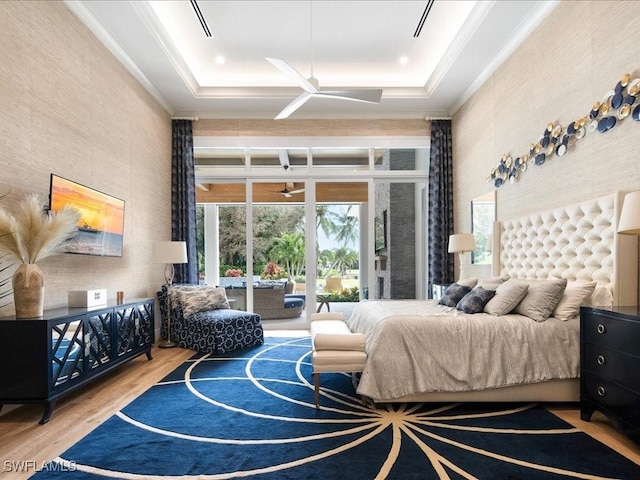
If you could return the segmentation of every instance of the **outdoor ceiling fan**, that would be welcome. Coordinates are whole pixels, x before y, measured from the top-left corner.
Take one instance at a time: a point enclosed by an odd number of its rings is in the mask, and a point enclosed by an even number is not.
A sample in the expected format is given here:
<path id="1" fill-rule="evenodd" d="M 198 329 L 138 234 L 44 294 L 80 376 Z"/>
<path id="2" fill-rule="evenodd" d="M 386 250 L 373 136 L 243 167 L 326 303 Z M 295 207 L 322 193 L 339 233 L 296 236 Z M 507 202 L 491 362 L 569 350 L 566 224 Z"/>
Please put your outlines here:
<path id="1" fill-rule="evenodd" d="M 294 183 L 292 182 L 286 182 L 283 190 L 282 190 L 278 192 L 287 198 L 291 198 L 293 195 L 302 193 L 306 190 L 303 188 L 296 189 Z"/>
<path id="2" fill-rule="evenodd" d="M 275 119 L 283 119 L 288 117 L 308 100 L 312 97 L 323 98 L 334 98 L 376 104 L 380 102 L 382 93 L 382 89 L 365 89 L 343 90 L 320 90 L 318 80 L 313 77 L 313 67 L 311 70 L 311 77 L 307 79 L 283 60 L 275 58 L 266 57 L 266 59 L 288 77 L 302 88 L 305 91 L 295 99 L 278 114 Z"/>

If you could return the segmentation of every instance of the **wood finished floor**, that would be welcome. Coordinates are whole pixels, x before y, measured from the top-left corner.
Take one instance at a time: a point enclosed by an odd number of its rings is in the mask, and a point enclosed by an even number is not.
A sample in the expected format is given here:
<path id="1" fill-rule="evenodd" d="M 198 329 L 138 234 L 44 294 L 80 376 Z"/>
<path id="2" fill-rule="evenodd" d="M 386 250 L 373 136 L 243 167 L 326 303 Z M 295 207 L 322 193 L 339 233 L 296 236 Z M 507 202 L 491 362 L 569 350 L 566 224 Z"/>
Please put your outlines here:
<path id="1" fill-rule="evenodd" d="M 10 472 L 5 462 L 28 461 L 30 466 L 38 465 L 59 455 L 112 415 L 134 399 L 190 357 L 194 353 L 180 348 L 166 349 L 154 348 L 152 362 L 142 356 L 121 366 L 95 382 L 59 400 L 50 422 L 45 425 L 38 424 L 42 414 L 42 407 L 37 405 L 26 405 L 0 416 L 0 477 L 15 479 L 25 479 L 34 473 L 33 466 L 22 472 Z M 640 445 L 636 444 L 617 432 L 600 413 L 596 413 L 591 422 L 581 422 L 577 405 L 548 405 L 548 409 L 568 422 L 596 438 L 640 465 Z M 273 336 L 279 336 L 277 332 L 269 332 Z"/>

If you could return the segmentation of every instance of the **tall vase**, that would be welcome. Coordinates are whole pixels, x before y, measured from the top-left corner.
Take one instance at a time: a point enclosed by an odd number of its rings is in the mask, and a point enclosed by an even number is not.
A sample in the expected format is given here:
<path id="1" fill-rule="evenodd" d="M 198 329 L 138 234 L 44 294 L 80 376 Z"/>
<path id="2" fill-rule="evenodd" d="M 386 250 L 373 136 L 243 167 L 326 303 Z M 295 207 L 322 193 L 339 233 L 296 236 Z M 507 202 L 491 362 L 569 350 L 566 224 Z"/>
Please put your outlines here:
<path id="1" fill-rule="evenodd" d="M 44 280 L 42 272 L 36 264 L 22 264 L 14 273 L 12 280 L 16 318 L 35 318 L 43 316 L 44 298 Z"/>

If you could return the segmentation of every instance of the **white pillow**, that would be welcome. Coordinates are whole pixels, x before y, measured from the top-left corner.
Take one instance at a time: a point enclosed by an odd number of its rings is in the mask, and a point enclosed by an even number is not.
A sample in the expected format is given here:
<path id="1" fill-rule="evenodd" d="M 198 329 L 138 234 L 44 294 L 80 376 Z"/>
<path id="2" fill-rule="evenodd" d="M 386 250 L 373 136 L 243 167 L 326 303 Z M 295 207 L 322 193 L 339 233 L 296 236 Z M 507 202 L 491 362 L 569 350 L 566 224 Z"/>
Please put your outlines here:
<path id="1" fill-rule="evenodd" d="M 488 290 L 496 290 L 499 285 L 505 282 L 505 278 L 499 277 L 489 277 L 487 278 L 481 278 L 477 281 L 475 286 L 480 286 Z"/>
<path id="2" fill-rule="evenodd" d="M 554 310 L 552 316 L 559 319 L 559 320 L 566 321 L 578 315 L 580 307 L 588 304 L 596 286 L 596 282 L 570 282 L 565 289 L 560 301 Z"/>
<path id="3" fill-rule="evenodd" d="M 567 283 L 567 279 L 556 279 L 538 280 L 524 279 L 520 281 L 528 283 L 528 292 L 515 309 L 514 312 L 528 317 L 538 322 L 546 320 L 552 313 L 559 302 L 566 287 Z"/>
<path id="4" fill-rule="evenodd" d="M 599 286 L 595 288 L 590 300 L 584 305 L 605 308 L 611 308 L 613 305 L 613 295 L 610 289 L 603 286 Z"/>
<path id="5" fill-rule="evenodd" d="M 459 279 L 456 283 L 460 285 L 467 286 L 473 289 L 476 285 L 478 281 L 478 278 L 466 278 L 464 279 Z"/>
<path id="6" fill-rule="evenodd" d="M 517 306 L 527 293 L 528 288 L 528 284 L 512 277 L 505 282 L 497 286 L 495 296 L 484 306 L 484 312 L 494 315 L 505 315 L 511 312 Z"/>

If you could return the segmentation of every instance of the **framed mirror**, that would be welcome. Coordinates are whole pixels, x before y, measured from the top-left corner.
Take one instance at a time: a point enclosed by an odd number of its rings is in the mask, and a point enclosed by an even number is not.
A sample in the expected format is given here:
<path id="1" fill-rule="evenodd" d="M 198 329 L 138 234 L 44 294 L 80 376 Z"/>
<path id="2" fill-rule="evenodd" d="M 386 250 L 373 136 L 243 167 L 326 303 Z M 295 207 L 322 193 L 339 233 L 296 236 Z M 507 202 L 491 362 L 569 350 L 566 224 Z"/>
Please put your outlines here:
<path id="1" fill-rule="evenodd" d="M 472 232 L 474 235 L 476 243 L 476 250 L 472 252 L 471 263 L 479 265 L 490 265 L 492 262 L 492 238 L 493 226 L 495 219 L 495 191 L 492 191 L 476 198 L 471 201 Z"/>

